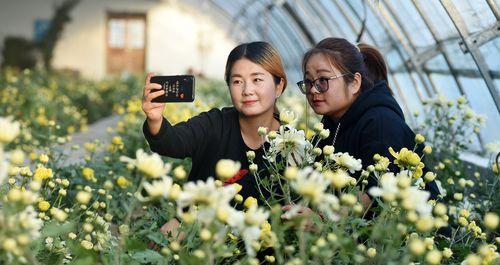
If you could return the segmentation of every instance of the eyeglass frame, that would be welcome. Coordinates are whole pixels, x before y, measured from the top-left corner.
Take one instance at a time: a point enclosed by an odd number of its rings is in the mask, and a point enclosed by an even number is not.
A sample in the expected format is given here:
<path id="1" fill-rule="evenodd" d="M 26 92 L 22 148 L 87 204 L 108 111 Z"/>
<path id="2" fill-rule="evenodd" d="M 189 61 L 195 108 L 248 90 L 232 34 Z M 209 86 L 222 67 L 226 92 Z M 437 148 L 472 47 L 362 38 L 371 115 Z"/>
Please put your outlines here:
<path id="1" fill-rule="evenodd" d="M 302 80 L 296 83 L 301 93 L 305 94 L 309 94 L 312 88 L 314 86 L 319 93 L 324 93 L 328 91 L 329 89 L 329 82 L 327 82 L 327 87 L 326 89 L 320 88 L 322 87 L 318 84 L 317 83 L 318 80 L 323 79 L 327 79 L 327 81 L 333 80 L 348 75 L 350 75 L 350 73 L 345 73 L 338 76 L 329 77 L 329 78 L 324 77 L 320 77 L 310 82 L 312 85 L 308 92 L 305 86 L 306 85 L 304 80 Z M 302 89 L 302 86 L 304 86 L 304 89 Z"/>

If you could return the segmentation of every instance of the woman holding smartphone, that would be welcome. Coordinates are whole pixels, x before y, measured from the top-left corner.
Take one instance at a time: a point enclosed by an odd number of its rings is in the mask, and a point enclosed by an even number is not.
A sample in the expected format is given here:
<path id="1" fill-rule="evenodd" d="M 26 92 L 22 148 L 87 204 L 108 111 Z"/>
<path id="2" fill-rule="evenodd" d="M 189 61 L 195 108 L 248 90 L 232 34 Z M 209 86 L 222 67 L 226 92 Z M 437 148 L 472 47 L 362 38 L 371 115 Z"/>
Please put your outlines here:
<path id="1" fill-rule="evenodd" d="M 354 45 L 342 38 L 326 38 L 304 54 L 302 65 L 304 80 L 297 83 L 300 89 L 306 96 L 310 105 L 317 114 L 323 115 L 322 122 L 325 128 L 331 131 L 330 137 L 320 142 L 320 147 L 327 145 L 333 145 L 336 152 L 347 152 L 351 155 L 362 160 L 363 168 L 373 163 L 373 155 L 378 154 L 392 159 L 387 148 L 392 147 L 395 151 L 405 147 L 412 150 L 415 144 L 415 134 L 406 123 L 401 108 L 396 101 L 388 84 L 387 69 L 382 54 L 374 47 L 366 44 Z M 431 198 L 435 199 L 439 193 L 437 186 L 433 181 L 426 184 L 426 188 L 431 194 Z M 377 185 L 377 179 L 370 178 L 366 189 Z M 365 206 L 369 204 L 370 199 L 365 193 L 362 198 Z M 399 171 L 392 163 L 389 169 L 394 172 Z"/>
<path id="2" fill-rule="evenodd" d="M 154 98 L 164 94 L 163 90 L 156 92 L 151 91 L 162 87 L 149 81 L 154 74 L 147 75 L 142 104 L 142 108 L 148 117 L 143 126 L 143 133 L 150 146 L 151 150 L 161 155 L 176 158 L 192 157 L 192 167 L 188 180 L 192 181 L 203 180 L 215 175 L 215 167 L 217 162 L 222 159 L 229 159 L 241 162 L 241 169 L 234 181 L 242 186 L 240 193 L 244 198 L 251 196 L 260 200 L 259 194 L 254 177 L 249 172 L 249 163 L 246 155 L 246 151 L 254 151 L 255 155 L 254 163 L 261 169 L 265 168 L 263 161 L 263 151 L 264 139 L 258 133 L 259 127 L 265 127 L 269 130 L 277 130 L 280 125 L 277 114 L 276 101 L 286 88 L 287 80 L 281 59 L 276 49 L 266 42 L 253 42 L 242 44 L 233 49 L 228 57 L 225 72 L 225 80 L 228 85 L 233 107 L 220 109 L 216 108 L 198 115 L 186 121 L 172 126 L 163 115 L 165 104 L 152 102 Z"/>

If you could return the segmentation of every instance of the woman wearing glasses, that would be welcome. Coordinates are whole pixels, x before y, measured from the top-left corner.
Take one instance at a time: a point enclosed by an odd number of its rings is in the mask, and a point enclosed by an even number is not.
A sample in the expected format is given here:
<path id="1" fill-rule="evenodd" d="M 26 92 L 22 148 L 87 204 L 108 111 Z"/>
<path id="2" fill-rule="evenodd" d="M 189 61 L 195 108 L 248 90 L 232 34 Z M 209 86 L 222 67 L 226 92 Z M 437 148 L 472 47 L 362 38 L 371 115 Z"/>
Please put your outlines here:
<path id="1" fill-rule="evenodd" d="M 327 38 L 321 41 L 304 55 L 302 65 L 304 80 L 297 83 L 301 90 L 306 96 L 309 103 L 317 114 L 323 115 L 322 122 L 325 128 L 330 130 L 330 137 L 320 142 L 320 147 L 327 145 L 333 145 L 336 152 L 347 152 L 351 155 L 362 160 L 363 168 L 373 163 L 373 155 L 378 154 L 391 158 L 388 148 L 392 147 L 395 151 L 407 146 L 411 151 L 415 144 L 414 139 L 415 135 L 406 123 L 402 110 L 392 95 L 388 82 L 386 64 L 380 52 L 374 47 L 364 44 L 356 46 L 341 38 Z M 428 183 L 426 189 L 430 191 L 432 198 L 436 198 L 439 193 L 435 183 Z M 366 190 L 377 185 L 377 179 L 370 178 Z M 363 201 L 366 206 L 371 200 L 367 195 L 363 195 Z M 388 169 L 397 173 L 397 168 L 393 165 Z"/>

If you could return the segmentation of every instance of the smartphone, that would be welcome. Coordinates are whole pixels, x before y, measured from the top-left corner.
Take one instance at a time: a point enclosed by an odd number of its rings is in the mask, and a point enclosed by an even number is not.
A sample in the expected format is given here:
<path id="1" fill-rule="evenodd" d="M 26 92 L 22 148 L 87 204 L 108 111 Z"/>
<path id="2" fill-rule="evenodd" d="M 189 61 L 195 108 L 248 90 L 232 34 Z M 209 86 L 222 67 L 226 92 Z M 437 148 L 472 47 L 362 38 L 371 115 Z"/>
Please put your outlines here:
<path id="1" fill-rule="evenodd" d="M 163 90 L 166 93 L 153 99 L 152 102 L 193 102 L 194 98 L 195 79 L 193 75 L 176 75 L 174 76 L 155 76 L 151 77 L 150 82 L 159 84 L 163 87 L 160 89 L 153 89 L 152 92 Z"/>

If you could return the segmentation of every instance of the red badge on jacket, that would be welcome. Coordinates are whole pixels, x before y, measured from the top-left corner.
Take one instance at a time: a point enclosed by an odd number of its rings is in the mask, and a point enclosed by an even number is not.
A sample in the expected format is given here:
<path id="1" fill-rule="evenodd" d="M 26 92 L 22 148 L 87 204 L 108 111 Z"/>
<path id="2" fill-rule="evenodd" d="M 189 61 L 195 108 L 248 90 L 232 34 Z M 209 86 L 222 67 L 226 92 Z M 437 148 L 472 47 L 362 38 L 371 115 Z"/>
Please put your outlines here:
<path id="1" fill-rule="evenodd" d="M 228 179 L 224 182 L 224 186 L 226 186 L 230 184 L 234 183 L 243 178 L 249 171 L 246 169 L 240 169 L 234 176 Z"/>

